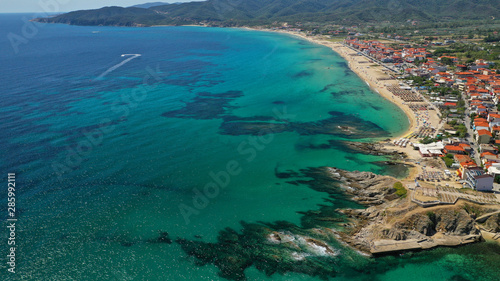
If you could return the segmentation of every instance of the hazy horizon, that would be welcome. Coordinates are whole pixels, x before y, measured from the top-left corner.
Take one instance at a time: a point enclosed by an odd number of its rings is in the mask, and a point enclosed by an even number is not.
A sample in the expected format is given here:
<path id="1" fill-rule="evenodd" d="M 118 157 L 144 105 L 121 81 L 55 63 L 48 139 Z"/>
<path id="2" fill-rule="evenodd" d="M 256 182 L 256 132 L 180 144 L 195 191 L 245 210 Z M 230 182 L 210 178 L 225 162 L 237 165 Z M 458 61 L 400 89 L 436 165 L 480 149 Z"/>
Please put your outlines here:
<path id="1" fill-rule="evenodd" d="M 19 1 L 12 2 L 2 1 L 0 4 L 0 13 L 44 13 L 48 12 L 52 13 L 67 12 L 85 9 L 96 9 L 108 6 L 117 6 L 126 7 L 153 2 L 165 2 L 169 3 L 182 2 L 194 2 L 205 1 L 203 0 L 180 0 L 160 1 L 120 0 L 101 1 L 95 0 L 82 1 L 68 0 L 17 0 Z"/>

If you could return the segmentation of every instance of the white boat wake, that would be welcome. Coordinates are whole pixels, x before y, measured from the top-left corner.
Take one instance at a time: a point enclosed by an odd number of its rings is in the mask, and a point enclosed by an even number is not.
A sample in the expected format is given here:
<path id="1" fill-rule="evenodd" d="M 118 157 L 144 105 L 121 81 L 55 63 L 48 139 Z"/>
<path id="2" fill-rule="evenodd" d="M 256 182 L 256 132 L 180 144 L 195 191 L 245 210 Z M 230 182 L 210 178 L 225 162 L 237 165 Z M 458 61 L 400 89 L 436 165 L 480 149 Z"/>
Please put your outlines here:
<path id="1" fill-rule="evenodd" d="M 111 72 L 122 66 L 132 60 L 136 58 L 141 56 L 141 54 L 122 54 L 121 57 L 131 56 L 118 64 L 113 66 L 97 77 L 96 80 L 100 79 L 104 77 Z"/>

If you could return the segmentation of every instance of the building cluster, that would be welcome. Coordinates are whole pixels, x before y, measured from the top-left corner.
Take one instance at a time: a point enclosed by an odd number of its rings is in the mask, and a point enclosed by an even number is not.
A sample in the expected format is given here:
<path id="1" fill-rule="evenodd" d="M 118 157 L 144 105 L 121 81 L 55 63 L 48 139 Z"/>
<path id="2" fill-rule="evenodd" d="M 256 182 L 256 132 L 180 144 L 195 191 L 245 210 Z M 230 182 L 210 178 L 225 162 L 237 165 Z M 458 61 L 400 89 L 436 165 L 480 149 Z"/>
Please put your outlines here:
<path id="1" fill-rule="evenodd" d="M 500 114 L 497 109 L 500 102 L 500 75 L 494 70 L 486 68 L 487 64 L 479 60 L 473 65 L 468 67 L 464 66 L 458 66 L 459 71 L 455 72 L 438 72 L 433 78 L 436 83 L 443 84 L 460 90 L 467 103 L 469 113 L 475 116 L 471 124 L 465 124 L 466 126 L 470 125 L 474 133 L 473 140 L 478 146 L 478 151 L 467 150 L 468 144 L 460 143 L 456 145 L 448 145 L 444 147 L 443 154 L 453 154 L 455 162 L 458 164 L 457 174 L 468 186 L 477 190 L 486 191 L 491 191 L 495 177 L 500 175 L 500 156 L 498 152 L 498 147 L 500 144 Z M 452 100 L 448 100 L 447 98 L 453 99 L 453 97 L 444 97 L 443 106 L 451 109 L 456 108 L 457 104 Z M 466 155 L 479 153 L 480 163 L 477 163 Z"/>
<path id="2" fill-rule="evenodd" d="M 476 117 L 473 119 L 472 124 L 465 124 L 466 126 L 470 125 L 474 133 L 473 140 L 478 146 L 478 151 L 472 151 L 469 144 L 465 142 L 458 142 L 445 145 L 443 149 L 443 155 L 449 154 L 453 154 L 455 162 L 458 165 L 457 174 L 468 186 L 477 190 L 486 191 L 491 191 L 495 177 L 500 175 L 500 156 L 498 152 L 498 147 L 500 144 L 500 114 L 497 108 L 500 102 L 500 74 L 497 74 L 495 70 L 484 68 L 487 64 L 481 61 L 477 61 L 473 66 L 466 69 L 459 66 L 460 71 L 456 72 L 438 72 L 433 76 L 434 82 L 458 89 L 462 92 L 462 96 L 466 99 L 469 113 Z M 457 107 L 457 101 L 455 96 L 445 96 L 441 98 L 440 105 L 448 108 L 452 110 Z M 475 153 L 479 153 L 480 163 L 477 163 L 467 155 Z M 423 154 L 423 156 L 437 156 L 434 154 Z"/>
<path id="3" fill-rule="evenodd" d="M 401 48 L 395 49 L 373 40 L 361 40 L 357 38 L 348 37 L 345 41 L 346 45 L 356 49 L 361 53 L 365 54 L 384 63 L 392 63 L 396 64 L 406 63 L 412 66 L 404 69 L 406 75 L 423 77 L 432 80 L 435 86 L 439 86 L 453 88 L 462 92 L 462 97 L 467 101 L 468 111 L 476 117 L 470 125 L 474 133 L 473 140 L 477 143 L 479 151 L 473 151 L 470 143 L 463 139 L 449 139 L 445 141 L 428 144 L 414 144 L 415 149 L 418 149 L 422 157 L 441 157 L 453 155 L 454 165 L 457 169 L 457 174 L 463 183 L 474 189 L 481 191 L 491 191 L 495 176 L 500 176 L 500 156 L 498 152 L 498 146 L 500 146 L 500 114 L 497 109 L 500 102 L 500 75 L 495 70 L 489 69 L 489 63 L 479 60 L 468 66 L 459 64 L 458 58 L 451 56 L 443 56 L 436 58 L 431 57 L 432 53 L 424 48 L 414 48 L 405 44 L 400 44 Z M 432 103 L 446 109 L 451 113 L 448 117 L 463 117 L 457 113 L 459 96 L 449 94 L 429 93 Z M 473 155 L 479 153 L 480 163 L 476 163 L 469 155 Z M 449 70 L 449 65 L 454 65 L 454 71 Z"/>
<path id="4" fill-rule="evenodd" d="M 387 46 L 386 45 L 375 40 L 362 40 L 355 38 L 348 37 L 344 42 L 347 45 L 353 48 L 357 49 L 361 52 L 381 61 L 385 63 L 412 63 L 419 60 L 423 61 L 432 54 L 424 48 L 413 48 L 406 44 L 400 44 L 400 48 L 395 49 Z"/>

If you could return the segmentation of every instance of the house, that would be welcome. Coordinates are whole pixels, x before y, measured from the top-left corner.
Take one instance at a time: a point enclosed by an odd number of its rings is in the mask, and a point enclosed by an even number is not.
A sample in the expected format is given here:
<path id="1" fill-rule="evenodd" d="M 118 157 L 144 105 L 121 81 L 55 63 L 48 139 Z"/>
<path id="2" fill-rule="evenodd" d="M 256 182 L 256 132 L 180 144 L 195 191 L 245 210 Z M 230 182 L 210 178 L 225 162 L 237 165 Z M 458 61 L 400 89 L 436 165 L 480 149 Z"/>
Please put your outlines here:
<path id="1" fill-rule="evenodd" d="M 491 176 L 495 177 L 500 175 L 500 163 L 493 163 L 492 165 L 488 167 L 488 174 L 493 175 Z"/>
<path id="2" fill-rule="evenodd" d="M 486 144 L 490 142 L 492 138 L 492 135 L 490 131 L 482 129 L 477 131 L 476 140 L 479 144 Z"/>
<path id="3" fill-rule="evenodd" d="M 450 145 L 446 145 L 444 149 L 444 153 L 446 154 L 450 153 L 451 154 L 465 154 L 465 152 L 466 152 L 464 148 L 460 146 Z"/>
<path id="4" fill-rule="evenodd" d="M 456 154 L 455 156 L 454 154 L 454 160 L 457 164 L 458 162 L 459 167 L 456 172 L 459 177 L 462 178 L 462 176 L 464 173 L 464 169 L 468 167 L 475 167 L 477 166 L 475 162 L 467 155 Z"/>
<path id="5" fill-rule="evenodd" d="M 496 155 L 497 153 L 498 155 L 498 148 L 496 146 L 489 144 L 480 144 L 479 149 L 481 153 L 485 153 L 488 152 Z"/>
<path id="6" fill-rule="evenodd" d="M 496 126 L 500 126 L 500 114 L 496 113 L 489 113 L 488 118 L 488 122 L 490 123 L 490 127 Z"/>
<path id="7" fill-rule="evenodd" d="M 472 150 L 471 146 L 468 144 L 464 143 L 460 143 L 459 146 L 463 148 L 467 153 L 470 153 Z"/>
<path id="8" fill-rule="evenodd" d="M 487 107 L 486 107 L 483 105 L 478 105 L 477 107 L 477 111 L 476 109 L 478 115 L 486 116 L 487 114 Z"/>
<path id="9" fill-rule="evenodd" d="M 482 153 L 480 157 L 481 157 L 481 162 L 484 166 L 485 165 L 490 162 L 491 162 L 495 163 L 500 162 L 500 158 L 499 160 L 498 155 L 489 152 L 485 152 L 483 153 Z"/>
<path id="10" fill-rule="evenodd" d="M 486 174 L 482 168 L 477 167 L 473 167 L 471 168 L 467 168 L 465 171 L 465 181 L 466 183 L 469 187 L 478 191 L 492 191 L 494 178 L 491 174 Z"/>
<path id="11" fill-rule="evenodd" d="M 478 131 L 481 130 L 486 130 L 490 131 L 490 124 L 488 122 L 484 122 L 476 121 L 475 119 L 474 124 L 474 129 Z"/>
<path id="12" fill-rule="evenodd" d="M 471 160 L 468 161 L 460 162 L 459 163 L 459 168 L 457 171 L 458 176 L 462 179 L 466 179 L 465 178 L 466 172 L 465 174 L 466 169 L 473 168 L 477 167 L 476 163 Z"/>

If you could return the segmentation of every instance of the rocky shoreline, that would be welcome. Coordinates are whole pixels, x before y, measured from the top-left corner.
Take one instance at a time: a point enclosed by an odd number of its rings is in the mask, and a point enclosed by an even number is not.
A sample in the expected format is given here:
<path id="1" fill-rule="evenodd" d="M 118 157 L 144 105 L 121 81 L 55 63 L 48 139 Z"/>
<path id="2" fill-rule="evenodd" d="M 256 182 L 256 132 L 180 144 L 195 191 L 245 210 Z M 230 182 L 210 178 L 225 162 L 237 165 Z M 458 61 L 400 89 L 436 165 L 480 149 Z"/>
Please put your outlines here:
<path id="1" fill-rule="evenodd" d="M 195 239 L 180 238 L 175 240 L 188 255 L 194 257 L 198 265 L 213 264 L 218 268 L 220 276 L 232 280 L 246 280 L 245 270 L 252 266 L 268 275 L 296 272 L 325 279 L 374 265 L 375 261 L 363 257 L 417 250 L 428 249 L 439 246 L 459 246 L 483 240 L 480 229 L 500 230 L 500 214 L 491 215 L 479 223 L 475 219 L 495 211 L 495 208 L 476 205 L 468 203 L 455 206 L 442 206 L 423 208 L 412 202 L 402 192 L 397 178 L 366 172 L 351 172 L 334 168 L 323 167 L 304 169 L 298 173 L 287 175 L 290 179 L 295 178 L 296 183 L 304 184 L 315 190 L 329 194 L 329 198 L 316 210 L 302 212 L 301 224 L 297 225 L 286 221 L 249 223 L 241 222 L 242 229 L 238 231 L 228 228 L 221 231 L 216 242 L 206 242 Z"/>
<path id="2" fill-rule="evenodd" d="M 374 254 L 392 253 L 410 250 L 428 249 L 439 246 L 459 246 L 484 240 L 479 229 L 499 230 L 499 222 L 498 215 L 492 216 L 482 224 L 476 221 L 477 212 L 486 213 L 496 210 L 487 207 L 471 204 L 465 206 L 443 206 L 432 208 L 422 208 L 406 198 L 400 198 L 392 186 L 396 183 L 397 179 L 386 176 L 381 176 L 365 172 L 351 172 L 329 168 L 332 178 L 341 182 L 341 187 L 348 193 L 352 195 L 354 200 L 369 207 L 365 209 L 345 209 L 337 211 L 345 214 L 351 221 L 343 232 L 338 232 L 341 239 L 351 246 L 365 253 Z"/>

